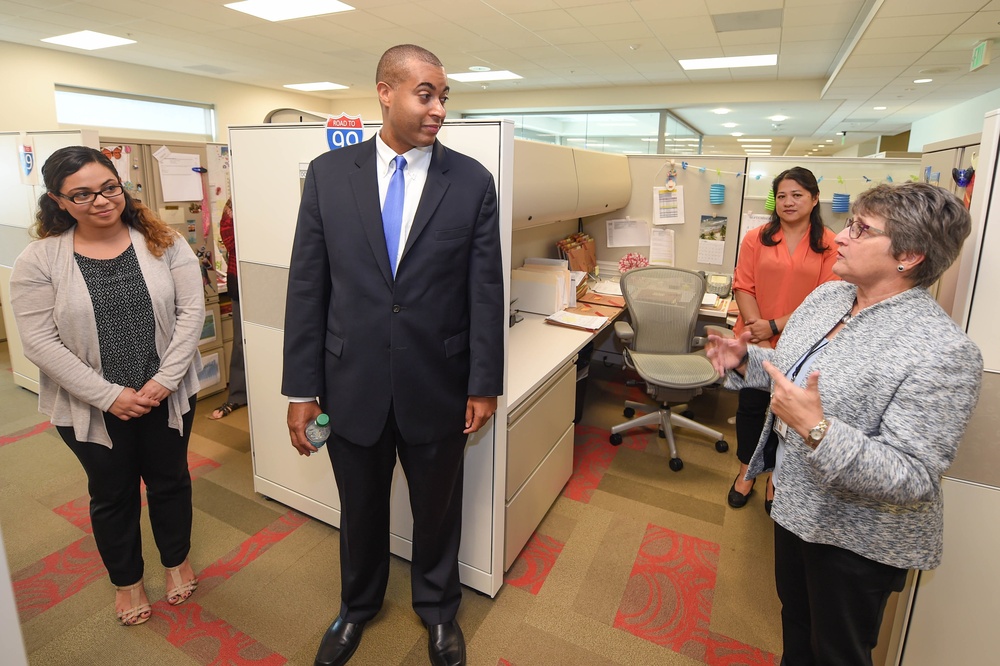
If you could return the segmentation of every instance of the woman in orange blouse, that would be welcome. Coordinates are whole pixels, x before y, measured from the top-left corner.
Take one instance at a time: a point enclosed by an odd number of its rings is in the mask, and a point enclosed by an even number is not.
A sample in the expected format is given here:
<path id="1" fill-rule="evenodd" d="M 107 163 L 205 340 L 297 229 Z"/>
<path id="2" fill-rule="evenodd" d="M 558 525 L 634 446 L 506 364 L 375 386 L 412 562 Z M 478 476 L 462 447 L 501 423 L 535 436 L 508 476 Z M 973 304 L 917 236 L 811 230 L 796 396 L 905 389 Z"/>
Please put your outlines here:
<path id="1" fill-rule="evenodd" d="M 824 226 L 820 215 L 818 182 L 812 172 L 802 167 L 794 167 L 779 174 L 772 183 L 775 200 L 775 210 L 769 223 L 748 232 L 741 245 L 734 280 L 734 295 L 741 313 L 733 330 L 738 337 L 744 330 L 752 331 L 751 343 L 774 348 L 790 315 L 817 285 L 835 278 L 831 269 L 837 258 L 834 232 Z M 769 392 L 757 389 L 740 389 L 736 416 L 737 454 L 742 466 L 728 494 L 728 504 L 734 508 L 744 507 L 753 491 L 754 481 L 745 480 L 749 462 L 760 437 L 770 399 Z M 769 513 L 774 490 L 769 477 L 764 509 Z"/>

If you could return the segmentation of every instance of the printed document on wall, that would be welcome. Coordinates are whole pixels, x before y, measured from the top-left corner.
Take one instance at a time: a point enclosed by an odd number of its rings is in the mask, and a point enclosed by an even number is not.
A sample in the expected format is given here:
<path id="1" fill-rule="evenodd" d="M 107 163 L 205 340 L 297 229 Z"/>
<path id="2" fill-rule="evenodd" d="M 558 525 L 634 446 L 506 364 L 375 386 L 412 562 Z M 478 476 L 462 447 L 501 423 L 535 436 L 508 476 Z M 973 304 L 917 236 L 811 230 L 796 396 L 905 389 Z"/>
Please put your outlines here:
<path id="1" fill-rule="evenodd" d="M 654 225 L 684 224 L 684 208 L 683 187 L 679 186 L 671 190 L 665 187 L 653 187 L 653 197 Z"/>
<path id="2" fill-rule="evenodd" d="M 650 232 L 650 246 L 649 261 L 650 265 L 674 266 L 675 259 L 674 230 L 660 227 L 654 227 Z"/>
<path id="3" fill-rule="evenodd" d="M 203 197 L 202 178 L 200 172 L 195 170 L 201 168 L 199 155 L 193 154 L 172 153 L 164 146 L 157 150 L 153 156 L 157 159 L 162 189 L 163 202 L 194 201 L 201 201 Z"/>
<path id="4" fill-rule="evenodd" d="M 648 246 L 650 242 L 649 226 L 645 220 L 624 219 L 607 220 L 607 244 L 608 248 L 621 247 Z"/>

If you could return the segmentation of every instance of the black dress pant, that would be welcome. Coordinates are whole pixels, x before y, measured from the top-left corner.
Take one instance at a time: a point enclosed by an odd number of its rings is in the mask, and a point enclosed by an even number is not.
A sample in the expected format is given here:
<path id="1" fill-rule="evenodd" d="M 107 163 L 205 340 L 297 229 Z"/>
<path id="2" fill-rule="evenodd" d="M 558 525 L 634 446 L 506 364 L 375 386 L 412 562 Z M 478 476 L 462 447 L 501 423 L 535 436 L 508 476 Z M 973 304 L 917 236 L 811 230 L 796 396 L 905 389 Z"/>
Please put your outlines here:
<path id="1" fill-rule="evenodd" d="M 88 477 L 91 522 L 98 549 L 113 584 L 117 586 L 131 585 L 141 579 L 144 573 L 140 524 L 141 507 L 140 480 L 145 482 L 148 511 L 153 534 L 163 567 L 176 567 L 184 561 L 189 553 L 193 513 L 191 481 L 187 460 L 188 443 L 194 416 L 196 397 L 191 397 L 190 409 L 183 417 L 183 435 L 167 425 L 168 409 L 166 401 L 142 417 L 123 421 L 108 412 L 103 416 L 114 447 L 76 440 L 72 427 L 56 427 L 60 435 L 82 464 Z"/>
<path id="2" fill-rule="evenodd" d="M 845 549 L 834 546 L 807 542 L 775 523 L 775 576 L 778 595 L 782 605 L 783 654 L 781 666 L 806 666 L 819 665 L 842 666 L 872 666 L 871 652 L 876 645 L 886 603 L 891 592 L 901 591 L 904 586 L 907 570 L 879 563 Z"/>
<path id="3" fill-rule="evenodd" d="M 395 421 L 394 412 L 390 409 L 389 417 L 381 435 L 373 446 L 359 446 L 332 433 L 327 445 L 338 487 L 341 504 L 340 551 L 342 598 L 341 616 L 348 622 L 356 623 L 371 620 L 381 608 L 389 576 L 390 491 L 397 453 L 407 480 L 413 523 L 411 570 L 412 605 L 417 615 L 427 624 L 440 624 L 454 620 L 461 600 L 458 564 L 458 554 L 461 538 L 464 456 L 467 435 L 460 433 L 443 440 L 415 445 L 404 442 Z"/>
<path id="4" fill-rule="evenodd" d="M 739 390 L 736 417 L 737 459 L 744 464 L 749 464 L 759 440 L 766 421 L 767 412 L 770 402 L 770 392 L 754 388 L 744 388 Z M 773 431 L 770 436 L 776 438 Z"/>

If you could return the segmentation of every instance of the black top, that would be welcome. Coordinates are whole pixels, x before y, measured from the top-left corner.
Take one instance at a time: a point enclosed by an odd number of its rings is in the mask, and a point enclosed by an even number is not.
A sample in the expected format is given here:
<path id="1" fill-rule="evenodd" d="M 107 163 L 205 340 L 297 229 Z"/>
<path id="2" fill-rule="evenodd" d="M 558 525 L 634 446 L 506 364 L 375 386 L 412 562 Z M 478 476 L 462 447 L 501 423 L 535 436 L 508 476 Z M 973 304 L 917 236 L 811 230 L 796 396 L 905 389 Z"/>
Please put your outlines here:
<path id="1" fill-rule="evenodd" d="M 87 285 L 94 309 L 101 355 L 102 373 L 105 379 L 116 384 L 138 390 L 158 372 L 160 362 L 155 343 L 155 319 L 151 299 L 133 246 L 129 245 L 120 255 L 111 259 L 95 259 L 73 253 Z"/>

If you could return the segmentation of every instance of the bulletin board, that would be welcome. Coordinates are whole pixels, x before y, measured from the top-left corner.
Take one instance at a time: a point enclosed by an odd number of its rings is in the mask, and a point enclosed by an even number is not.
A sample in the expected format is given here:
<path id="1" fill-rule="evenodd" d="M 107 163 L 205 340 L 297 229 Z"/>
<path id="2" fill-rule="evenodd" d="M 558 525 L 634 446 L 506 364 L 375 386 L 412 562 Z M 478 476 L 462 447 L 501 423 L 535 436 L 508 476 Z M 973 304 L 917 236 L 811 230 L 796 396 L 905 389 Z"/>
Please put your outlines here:
<path id="1" fill-rule="evenodd" d="M 598 262 L 616 262 L 631 251 L 650 257 L 650 245 L 608 247 L 608 220 L 639 220 L 654 228 L 673 230 L 673 266 L 689 270 L 731 274 L 734 268 L 743 198 L 744 176 L 747 160 L 742 156 L 629 156 L 632 188 L 631 198 L 625 207 L 615 212 L 584 218 L 584 231 L 596 240 Z M 654 225 L 654 187 L 664 187 L 672 169 L 677 173 L 673 179 L 683 199 L 683 220 L 678 224 Z M 720 218 L 725 218 L 725 240 L 719 245 L 701 243 L 703 237 L 712 226 L 712 235 L 718 238 Z M 706 246 L 721 250 L 716 257 L 706 257 Z M 721 203 L 711 203 L 718 200 L 718 185 L 725 186 Z M 698 261 L 702 258 L 718 259 L 719 263 Z M 702 217 L 716 219 L 703 225 Z"/>

